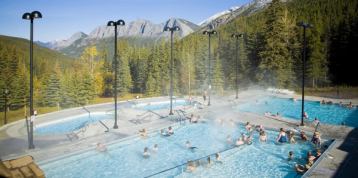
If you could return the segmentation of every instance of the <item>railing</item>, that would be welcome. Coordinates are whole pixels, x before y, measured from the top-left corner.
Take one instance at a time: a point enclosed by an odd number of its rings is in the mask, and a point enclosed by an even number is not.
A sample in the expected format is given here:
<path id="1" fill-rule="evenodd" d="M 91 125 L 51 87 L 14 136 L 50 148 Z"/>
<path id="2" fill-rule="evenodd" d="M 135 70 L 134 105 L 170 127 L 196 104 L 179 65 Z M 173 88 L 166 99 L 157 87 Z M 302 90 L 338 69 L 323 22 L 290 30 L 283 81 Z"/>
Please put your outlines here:
<path id="1" fill-rule="evenodd" d="M 91 118 L 91 112 L 84 106 L 82 106 L 82 110 L 83 109 L 89 114 L 89 118 Z"/>
<path id="2" fill-rule="evenodd" d="M 104 132 L 109 132 L 109 130 L 108 126 L 106 126 L 100 119 L 99 121 L 101 124 L 102 125 L 106 128 L 106 131 Z"/>
<path id="3" fill-rule="evenodd" d="M 144 177 L 147 178 L 152 177 L 163 173 L 169 171 L 180 167 L 188 164 L 187 162 L 167 169 L 161 171 L 150 175 Z M 244 146 L 239 146 L 241 147 L 232 147 L 218 152 L 207 155 L 194 160 L 189 160 L 195 162 L 201 160 L 210 156 L 210 157 L 213 156 L 218 153 L 222 153 L 227 151 L 232 150 L 236 148 L 240 148 Z"/>
<path id="4" fill-rule="evenodd" d="M 156 115 L 162 119 L 162 118 L 166 118 L 168 116 L 163 116 L 151 110 L 148 110 L 146 111 L 152 113 Z"/>

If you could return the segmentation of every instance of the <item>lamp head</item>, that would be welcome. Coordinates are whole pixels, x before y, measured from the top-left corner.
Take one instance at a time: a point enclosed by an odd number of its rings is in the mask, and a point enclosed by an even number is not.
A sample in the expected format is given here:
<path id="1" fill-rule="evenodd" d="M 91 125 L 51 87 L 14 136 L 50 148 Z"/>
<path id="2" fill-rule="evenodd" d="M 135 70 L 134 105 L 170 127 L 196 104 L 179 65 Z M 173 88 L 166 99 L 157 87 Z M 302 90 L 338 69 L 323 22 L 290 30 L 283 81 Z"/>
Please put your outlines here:
<path id="1" fill-rule="evenodd" d="M 29 20 L 31 19 L 31 14 L 27 12 L 22 15 L 22 19 Z"/>
<path id="2" fill-rule="evenodd" d="M 306 28 L 311 28 L 314 26 L 310 24 L 302 21 L 300 22 L 296 25 Z"/>
<path id="3" fill-rule="evenodd" d="M 175 26 L 171 29 L 173 29 L 173 31 L 180 31 L 181 30 L 179 26 Z"/>
<path id="4" fill-rule="evenodd" d="M 205 30 L 206 31 L 203 31 L 204 36 L 205 35 L 209 34 L 209 32 Z"/>
<path id="5" fill-rule="evenodd" d="M 167 25 L 164 29 L 164 31 L 170 31 L 172 29 L 169 27 Z"/>
<path id="6" fill-rule="evenodd" d="M 210 33 L 216 35 L 217 33 L 218 32 L 214 30 Z"/>
<path id="7" fill-rule="evenodd" d="M 118 24 L 116 25 L 123 26 L 125 25 L 125 21 L 123 20 L 118 20 L 116 23 Z"/>
<path id="8" fill-rule="evenodd" d="M 33 11 L 31 14 L 32 18 L 42 18 L 42 14 L 38 11 Z"/>
<path id="9" fill-rule="evenodd" d="M 113 21 L 108 21 L 107 24 L 107 26 L 115 26 L 117 24 Z"/>

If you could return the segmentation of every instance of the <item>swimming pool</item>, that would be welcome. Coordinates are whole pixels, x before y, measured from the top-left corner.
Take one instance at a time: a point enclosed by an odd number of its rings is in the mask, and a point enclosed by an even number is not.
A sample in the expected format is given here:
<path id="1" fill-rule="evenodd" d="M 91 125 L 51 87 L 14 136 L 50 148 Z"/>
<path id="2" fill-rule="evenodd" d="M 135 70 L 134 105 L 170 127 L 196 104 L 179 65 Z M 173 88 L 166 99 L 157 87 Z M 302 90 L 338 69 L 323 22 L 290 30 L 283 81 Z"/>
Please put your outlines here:
<path id="1" fill-rule="evenodd" d="M 322 123 L 340 125 L 343 121 L 346 125 L 354 127 L 358 127 L 358 109 L 356 108 L 349 109 L 336 104 L 328 105 L 322 105 L 318 102 L 314 101 L 305 101 L 305 112 L 307 112 L 309 116 L 309 120 L 312 121 L 316 116 Z M 295 101 L 289 99 L 274 97 L 266 97 L 256 101 L 256 100 L 242 104 L 238 105 L 237 109 L 241 111 L 262 114 L 262 115 L 266 112 L 276 113 L 279 112 L 282 116 L 295 119 L 301 119 L 301 100 Z"/>
<path id="2" fill-rule="evenodd" d="M 62 134 L 71 132 L 79 129 L 83 127 L 87 124 L 95 122 L 101 120 L 110 118 L 110 116 L 105 114 L 106 113 L 91 113 L 90 115 L 88 114 L 84 114 L 76 116 L 64 118 L 60 120 L 57 120 L 44 123 L 36 125 L 35 132 L 37 134 L 43 135 L 50 134 Z"/>
<path id="3" fill-rule="evenodd" d="M 232 147 L 226 144 L 226 136 L 230 134 L 234 138 L 238 137 L 244 130 L 243 126 L 237 126 L 225 127 L 211 123 L 202 123 L 189 125 L 175 129 L 175 134 L 169 137 L 162 137 L 157 133 L 153 134 L 147 139 L 136 138 L 109 145 L 107 145 L 108 152 L 99 152 L 93 149 L 82 153 L 45 163 L 40 163 L 40 166 L 45 172 L 46 177 L 50 178 L 75 177 L 99 177 L 145 177 L 187 162 L 188 160 L 192 160 L 224 150 Z M 310 143 L 299 144 L 293 144 L 277 145 L 273 142 L 278 132 L 268 131 L 269 143 L 258 143 L 258 133 L 255 131 L 254 143 L 250 145 L 245 145 L 241 147 L 232 149 L 223 153 L 222 154 L 224 164 L 220 165 L 216 164 L 202 172 L 199 170 L 195 173 L 182 173 L 183 166 L 161 173 L 154 177 L 171 177 L 175 176 L 190 177 L 196 177 L 202 175 L 202 177 L 214 177 L 214 175 L 219 175 L 219 177 L 235 177 L 261 175 L 259 176 L 274 177 L 294 176 L 297 174 L 293 170 L 292 163 L 287 162 L 286 159 L 289 151 L 293 151 L 297 157 L 304 157 L 307 151 L 313 149 Z M 158 144 L 159 148 L 158 152 L 152 153 L 150 159 L 143 159 L 142 154 L 144 147 L 153 148 L 153 144 Z M 187 139 L 198 148 L 195 152 L 189 150 L 184 146 Z"/>
<path id="4" fill-rule="evenodd" d="M 131 107 L 145 110 L 154 110 L 169 109 L 170 107 L 170 101 L 164 101 L 162 102 L 156 102 L 142 103 L 134 105 Z M 189 105 L 190 103 L 185 100 L 173 100 L 173 107 Z"/>

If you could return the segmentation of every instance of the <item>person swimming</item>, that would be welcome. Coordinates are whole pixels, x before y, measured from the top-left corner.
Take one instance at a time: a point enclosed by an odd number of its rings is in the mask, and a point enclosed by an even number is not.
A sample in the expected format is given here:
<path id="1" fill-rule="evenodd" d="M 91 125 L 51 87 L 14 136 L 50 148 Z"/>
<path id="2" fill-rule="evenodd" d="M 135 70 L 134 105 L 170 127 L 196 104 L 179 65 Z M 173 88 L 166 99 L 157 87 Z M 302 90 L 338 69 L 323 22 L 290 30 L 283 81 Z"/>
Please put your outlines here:
<path id="1" fill-rule="evenodd" d="M 300 135 L 301 140 L 306 141 L 308 140 L 308 138 L 304 131 L 302 131 L 301 130 Z"/>
<path id="2" fill-rule="evenodd" d="M 316 131 L 315 133 L 314 131 L 314 134 L 311 140 L 311 141 L 316 147 L 320 147 L 321 141 L 320 133 Z"/>
<path id="3" fill-rule="evenodd" d="M 252 125 L 251 127 L 250 122 L 247 122 L 245 126 L 246 130 L 249 132 L 253 131 L 252 130 Z"/>
<path id="4" fill-rule="evenodd" d="M 148 147 L 146 147 L 144 148 L 143 157 L 145 158 L 149 158 L 150 156 L 149 150 Z"/>
<path id="5" fill-rule="evenodd" d="M 153 147 L 152 151 L 155 153 L 158 152 L 158 144 L 155 144 Z"/>
<path id="6" fill-rule="evenodd" d="M 190 142 L 191 141 L 186 141 L 185 146 L 186 144 L 186 148 L 194 152 L 196 148 L 197 150 L 197 147 L 192 146 Z"/>
<path id="7" fill-rule="evenodd" d="M 165 129 L 163 129 L 162 128 L 160 132 L 161 136 L 167 137 L 171 135 L 163 130 Z"/>
<path id="8" fill-rule="evenodd" d="M 168 128 L 168 132 L 166 132 L 170 135 L 173 135 L 174 133 L 174 131 L 172 127 L 170 125 Z"/>
<path id="9" fill-rule="evenodd" d="M 231 135 L 228 135 L 226 138 L 226 140 L 227 144 L 231 145 L 233 142 L 232 143 L 232 139 Z"/>
<path id="10" fill-rule="evenodd" d="M 288 140 L 287 136 L 283 128 L 280 128 L 280 131 L 278 136 L 276 140 L 277 142 L 282 143 L 286 143 Z"/>
<path id="11" fill-rule="evenodd" d="M 240 146 L 244 144 L 244 140 L 243 142 L 242 137 L 239 137 L 236 142 L 235 145 L 236 146 Z"/>
<path id="12" fill-rule="evenodd" d="M 259 141 L 262 142 L 267 142 L 267 136 L 265 132 L 266 131 L 261 130 L 263 131 L 260 131 Z"/>
<path id="13" fill-rule="evenodd" d="M 304 119 L 308 119 L 309 117 L 307 113 L 308 112 L 304 112 L 303 117 Z"/>
<path id="14" fill-rule="evenodd" d="M 292 145 L 292 143 L 296 143 L 295 139 L 294 138 L 294 132 L 292 131 L 287 132 L 290 134 L 288 134 L 289 140 L 289 141 Z"/>
<path id="15" fill-rule="evenodd" d="M 224 162 L 221 161 L 221 157 L 219 153 L 216 153 L 215 156 L 216 161 L 214 162 L 222 164 Z"/>
<path id="16" fill-rule="evenodd" d="M 290 151 L 289 150 L 288 161 L 292 161 L 294 159 L 294 155 L 292 151 Z"/>
<path id="17" fill-rule="evenodd" d="M 188 161 L 187 164 L 187 171 L 190 172 L 194 172 L 195 171 L 197 166 L 195 164 L 193 161 Z"/>
<path id="18" fill-rule="evenodd" d="M 101 143 L 97 143 L 96 150 L 100 152 L 104 152 L 108 150 L 107 149 L 105 145 Z"/>

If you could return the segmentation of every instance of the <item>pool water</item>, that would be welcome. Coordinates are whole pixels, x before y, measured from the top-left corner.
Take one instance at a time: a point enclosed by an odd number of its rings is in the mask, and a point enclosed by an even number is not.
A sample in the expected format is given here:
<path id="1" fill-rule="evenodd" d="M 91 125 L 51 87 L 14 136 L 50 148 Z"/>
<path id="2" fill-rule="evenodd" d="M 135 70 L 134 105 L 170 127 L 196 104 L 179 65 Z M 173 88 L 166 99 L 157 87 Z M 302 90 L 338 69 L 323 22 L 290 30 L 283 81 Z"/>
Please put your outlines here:
<path id="1" fill-rule="evenodd" d="M 111 116 L 104 114 L 106 113 L 91 113 L 91 115 L 85 114 L 66 118 L 59 120 L 49 122 L 37 125 L 36 126 L 35 130 L 35 134 L 45 135 L 50 134 L 62 134 L 71 132 L 80 129 L 90 123 L 93 123 L 100 120 L 109 119 L 110 117 Z"/>
<path id="2" fill-rule="evenodd" d="M 165 101 L 163 102 L 157 102 L 141 103 L 133 106 L 133 108 L 136 108 L 146 110 L 154 110 L 169 109 L 170 107 L 170 101 Z M 173 100 L 173 107 L 189 105 L 190 103 L 185 100 Z"/>
<path id="3" fill-rule="evenodd" d="M 358 109 L 356 108 L 349 109 L 345 107 L 340 106 L 336 104 L 328 105 L 322 105 L 318 102 L 312 101 L 305 101 L 305 110 L 309 117 L 309 121 L 313 121 L 316 116 L 322 123 L 340 125 L 344 122 L 344 124 L 350 126 L 354 127 L 358 127 Z M 282 116 L 294 119 L 301 119 L 301 106 L 302 100 L 293 101 L 292 99 L 288 99 L 275 97 L 267 97 L 249 102 L 239 105 L 236 108 L 240 111 L 262 114 L 262 115 L 266 112 L 270 112 L 275 114 L 279 112 L 281 116 Z"/>
<path id="4" fill-rule="evenodd" d="M 243 126 L 223 126 L 213 123 L 201 123 L 189 125 L 175 129 L 175 134 L 169 137 L 161 137 L 158 133 L 154 133 L 148 139 L 135 138 L 110 145 L 107 145 L 108 152 L 98 152 L 95 149 L 47 163 L 40 164 L 40 166 L 45 172 L 46 177 L 51 178 L 73 177 L 80 178 L 84 178 L 89 177 L 94 178 L 111 177 L 115 178 L 120 177 L 145 177 L 176 166 L 185 163 L 189 160 L 197 159 L 232 147 L 226 143 L 226 136 L 230 134 L 233 138 L 237 138 L 244 130 Z M 265 143 L 258 143 L 258 133 L 255 131 L 254 143 L 250 145 L 245 145 L 222 153 L 222 158 L 223 164 L 214 164 L 213 166 L 202 171 L 199 170 L 193 174 L 183 172 L 183 166 L 163 172 L 154 177 L 171 177 L 175 176 L 192 177 L 202 176 L 203 177 L 227 177 L 252 177 L 258 175 L 266 177 L 282 177 L 286 176 L 291 177 L 297 175 L 293 170 L 293 163 L 286 161 L 287 157 L 289 151 L 293 151 L 298 158 L 304 157 L 308 150 L 313 150 L 312 145 L 308 143 L 277 145 L 274 142 L 278 132 L 268 131 L 269 142 Z M 147 159 L 142 158 L 142 154 L 144 147 L 153 148 L 153 144 L 158 144 L 159 149 L 157 153 L 151 152 L 151 157 Z M 199 148 L 194 152 L 188 150 L 184 145 L 188 139 L 192 145 Z"/>

